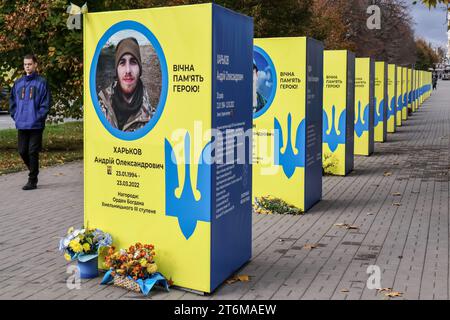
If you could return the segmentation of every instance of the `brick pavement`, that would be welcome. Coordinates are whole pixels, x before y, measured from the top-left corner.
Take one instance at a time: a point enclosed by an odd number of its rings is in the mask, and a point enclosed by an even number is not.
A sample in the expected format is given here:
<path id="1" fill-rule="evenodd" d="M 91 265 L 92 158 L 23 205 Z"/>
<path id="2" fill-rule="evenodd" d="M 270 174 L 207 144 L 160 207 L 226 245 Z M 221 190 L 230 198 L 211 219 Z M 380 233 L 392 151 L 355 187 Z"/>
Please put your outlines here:
<path id="1" fill-rule="evenodd" d="M 251 281 L 246 283 L 223 284 L 212 295 L 200 296 L 174 288 L 168 293 L 156 290 L 147 297 L 110 286 L 99 286 L 100 278 L 82 281 L 81 289 L 69 290 L 66 285 L 68 265 L 56 249 L 59 236 L 71 225 L 81 225 L 83 206 L 82 163 L 78 162 L 41 170 L 40 189 L 26 193 L 20 189 L 26 178 L 25 172 L 0 176 L 1 207 L 0 212 L 0 299 L 385 299 L 385 296 L 367 288 L 367 266 L 378 265 L 381 271 L 381 285 L 404 293 L 402 299 L 449 299 L 450 280 L 449 273 L 449 205 L 450 139 L 450 82 L 440 82 L 438 91 L 394 134 L 388 135 L 388 143 L 377 144 L 373 157 L 355 157 L 355 169 L 348 177 L 325 177 L 323 183 L 324 199 L 304 216 L 253 216 L 253 258 L 239 273 L 251 275 Z M 360 227 L 354 231 L 336 227 L 335 223 L 348 223 Z M 317 248 L 310 250 L 303 248 L 307 244 L 316 244 Z"/>

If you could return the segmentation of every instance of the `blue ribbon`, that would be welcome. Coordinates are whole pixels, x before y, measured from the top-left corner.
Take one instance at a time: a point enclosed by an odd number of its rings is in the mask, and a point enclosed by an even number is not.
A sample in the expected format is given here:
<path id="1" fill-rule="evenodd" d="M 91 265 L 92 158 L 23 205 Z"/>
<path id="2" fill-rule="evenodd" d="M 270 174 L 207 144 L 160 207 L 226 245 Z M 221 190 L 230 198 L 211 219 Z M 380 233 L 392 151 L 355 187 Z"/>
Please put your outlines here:
<path id="1" fill-rule="evenodd" d="M 130 276 L 126 277 L 129 279 L 135 282 L 139 285 L 140 288 L 142 293 L 147 296 L 148 294 L 155 285 L 156 284 L 161 286 L 165 288 L 166 291 L 169 291 L 169 287 L 167 281 L 161 273 L 157 272 L 145 279 L 141 279 L 135 280 Z M 102 285 L 106 285 L 111 283 L 113 281 L 114 277 L 112 275 L 112 271 L 114 270 L 110 270 L 105 273 L 105 274 L 101 282 Z"/>

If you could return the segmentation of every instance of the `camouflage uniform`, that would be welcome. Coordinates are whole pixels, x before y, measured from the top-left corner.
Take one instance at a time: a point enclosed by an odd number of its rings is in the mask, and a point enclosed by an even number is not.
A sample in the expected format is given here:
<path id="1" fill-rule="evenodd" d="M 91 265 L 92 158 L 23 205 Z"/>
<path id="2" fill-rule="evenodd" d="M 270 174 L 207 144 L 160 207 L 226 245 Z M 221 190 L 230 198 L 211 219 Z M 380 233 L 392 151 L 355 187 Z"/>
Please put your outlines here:
<path id="1" fill-rule="evenodd" d="M 141 107 L 139 111 L 135 114 L 130 116 L 124 125 L 122 131 L 127 132 L 132 132 L 137 130 L 141 128 L 146 125 L 153 116 L 156 110 L 151 104 L 150 102 L 148 93 L 145 87 L 143 89 L 143 102 Z M 118 128 L 118 122 L 114 110 L 112 106 L 112 98 L 117 85 L 117 80 L 109 86 L 98 94 L 100 106 L 103 113 L 108 121 L 114 128 Z"/>

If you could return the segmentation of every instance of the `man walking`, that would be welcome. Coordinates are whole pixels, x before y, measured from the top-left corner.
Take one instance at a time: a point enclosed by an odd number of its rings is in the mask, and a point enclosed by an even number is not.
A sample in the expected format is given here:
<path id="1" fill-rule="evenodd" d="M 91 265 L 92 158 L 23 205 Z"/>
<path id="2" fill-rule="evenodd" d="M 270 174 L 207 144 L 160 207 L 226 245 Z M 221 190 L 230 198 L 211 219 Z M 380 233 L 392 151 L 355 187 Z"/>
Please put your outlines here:
<path id="1" fill-rule="evenodd" d="M 25 164 L 29 170 L 29 178 L 27 183 L 23 186 L 22 190 L 32 190 L 37 188 L 39 169 L 39 153 L 42 147 L 42 138 L 46 119 L 51 103 L 51 97 L 48 85 L 45 79 L 36 73 L 37 61 L 35 55 L 29 54 L 24 57 L 24 69 L 27 74 L 14 82 L 10 97 L 10 113 L 18 130 L 18 151 Z"/>
<path id="2" fill-rule="evenodd" d="M 432 84 L 433 90 L 436 90 L 437 86 L 437 84 L 438 78 L 436 73 L 434 74 L 433 75 L 432 80 Z"/>

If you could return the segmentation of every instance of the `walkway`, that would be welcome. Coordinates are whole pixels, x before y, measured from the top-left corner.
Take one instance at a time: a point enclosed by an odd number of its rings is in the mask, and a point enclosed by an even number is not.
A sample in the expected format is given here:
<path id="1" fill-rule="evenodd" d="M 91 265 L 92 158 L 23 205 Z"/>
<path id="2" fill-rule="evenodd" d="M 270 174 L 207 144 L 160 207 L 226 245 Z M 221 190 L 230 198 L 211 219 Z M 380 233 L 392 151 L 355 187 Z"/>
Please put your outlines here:
<path id="1" fill-rule="evenodd" d="M 174 289 L 169 293 L 155 290 L 150 294 L 149 299 L 385 299 L 384 294 L 367 288 L 367 266 L 376 264 L 381 270 L 381 285 L 403 293 L 402 299 L 450 299 L 449 254 L 450 82 L 439 82 L 439 90 L 394 134 L 389 136 L 389 143 L 377 144 L 374 156 L 355 158 L 355 171 L 347 177 L 325 177 L 323 187 L 324 199 L 304 216 L 253 216 L 253 259 L 239 274 L 251 275 L 251 281 L 222 285 L 213 295 L 201 296 Z M 100 278 L 82 282 L 80 290 L 69 290 L 66 285 L 66 262 L 56 249 L 59 235 L 72 225 L 81 225 L 83 208 L 82 162 L 42 170 L 40 189 L 26 193 L 20 190 L 26 179 L 25 172 L 0 176 L 0 193 L 2 200 L 0 211 L 0 299 L 143 299 L 143 296 L 110 286 L 99 286 Z M 358 229 L 348 229 L 334 225 L 341 223 L 356 225 Z M 317 248 L 304 248 L 311 243 Z"/>

